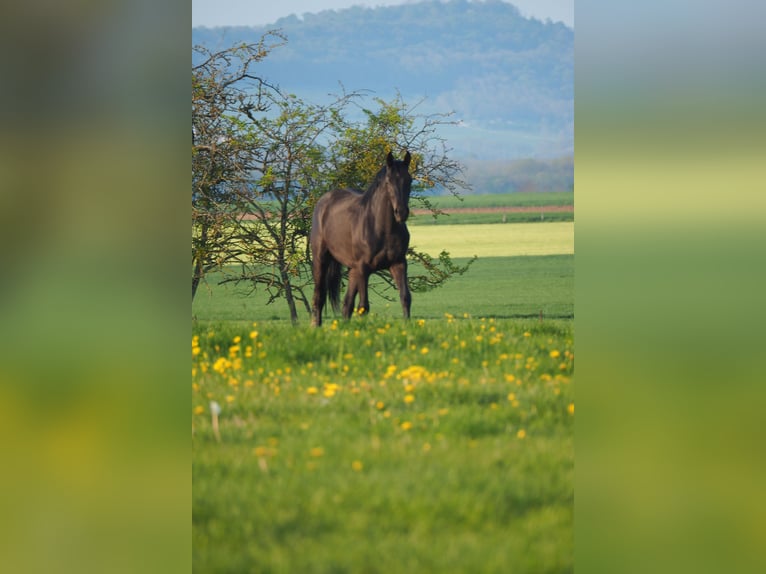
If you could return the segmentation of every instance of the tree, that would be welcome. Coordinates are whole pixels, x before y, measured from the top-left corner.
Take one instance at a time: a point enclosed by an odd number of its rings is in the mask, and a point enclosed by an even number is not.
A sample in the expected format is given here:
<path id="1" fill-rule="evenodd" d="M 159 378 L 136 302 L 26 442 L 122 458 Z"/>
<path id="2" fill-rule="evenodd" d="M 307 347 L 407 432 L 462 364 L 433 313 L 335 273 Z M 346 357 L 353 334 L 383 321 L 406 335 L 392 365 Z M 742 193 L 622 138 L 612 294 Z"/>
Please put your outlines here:
<path id="1" fill-rule="evenodd" d="M 254 291 L 260 286 L 269 292 L 269 303 L 282 298 L 287 302 L 292 322 L 298 321 L 297 303 L 302 303 L 310 314 L 309 296 L 305 290 L 311 286 L 310 255 L 307 244 L 314 202 L 328 187 L 328 163 L 323 138 L 330 138 L 345 106 L 356 94 L 345 95 L 324 106 L 309 104 L 292 95 L 283 96 L 275 92 L 269 95 L 273 113 L 259 117 L 251 117 L 251 123 L 246 129 L 260 145 L 253 152 L 251 180 L 241 191 L 237 204 L 242 213 L 230 250 L 238 265 L 227 270 L 224 282 L 249 283 Z"/>
<path id="2" fill-rule="evenodd" d="M 278 33 L 268 33 L 257 44 L 245 44 L 214 53 L 201 46 L 194 47 L 192 73 L 192 300 L 200 284 L 210 270 L 222 267 L 235 257 L 229 248 L 237 229 L 235 219 L 239 212 L 237 208 L 239 188 L 248 183 L 253 160 L 252 152 L 259 147 L 257 141 L 253 141 L 251 132 L 242 131 L 243 118 L 256 112 L 266 112 L 270 108 L 268 95 L 278 91 L 253 73 L 252 68 L 266 57 L 271 50 L 285 40 Z"/>

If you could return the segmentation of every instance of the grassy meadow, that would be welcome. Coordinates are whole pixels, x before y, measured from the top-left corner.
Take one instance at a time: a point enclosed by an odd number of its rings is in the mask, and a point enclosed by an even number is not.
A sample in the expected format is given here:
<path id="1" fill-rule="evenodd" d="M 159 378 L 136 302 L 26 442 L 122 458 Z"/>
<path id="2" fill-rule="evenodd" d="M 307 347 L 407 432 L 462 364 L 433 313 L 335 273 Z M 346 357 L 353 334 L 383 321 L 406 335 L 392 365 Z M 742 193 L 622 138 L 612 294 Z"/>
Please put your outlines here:
<path id="1" fill-rule="evenodd" d="M 443 209 L 465 207 L 477 208 L 498 207 L 530 207 L 574 205 L 574 192 L 518 192 L 502 194 L 477 194 L 465 195 L 460 198 L 450 195 L 439 196 L 430 198 L 431 202 L 438 208 Z"/>
<path id="2" fill-rule="evenodd" d="M 431 292 L 414 294 L 412 321 L 402 321 L 399 304 L 371 295 L 372 313 L 346 322 L 330 316 L 321 329 L 290 325 L 283 302 L 267 307 L 259 294 L 242 297 L 235 288 L 211 282 L 194 300 L 192 337 L 193 560 L 195 572 L 567 572 L 573 571 L 574 374 L 573 327 L 573 252 L 552 222 L 515 230 L 525 236 L 548 235 L 550 248 L 537 255 L 522 255 L 495 226 L 453 226 L 448 238 L 479 246 L 479 237 L 496 237 L 495 256 L 482 253 L 466 274 Z"/>

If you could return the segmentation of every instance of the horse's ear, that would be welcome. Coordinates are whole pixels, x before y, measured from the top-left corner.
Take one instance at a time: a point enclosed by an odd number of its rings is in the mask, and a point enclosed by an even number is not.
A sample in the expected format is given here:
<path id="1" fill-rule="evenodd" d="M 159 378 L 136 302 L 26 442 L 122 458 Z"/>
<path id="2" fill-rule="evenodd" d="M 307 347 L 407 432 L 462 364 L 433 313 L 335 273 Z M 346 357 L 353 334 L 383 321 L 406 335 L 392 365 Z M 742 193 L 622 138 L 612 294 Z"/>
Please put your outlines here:
<path id="1" fill-rule="evenodd" d="M 411 156 L 409 151 L 406 152 L 403 162 L 404 160 L 405 167 L 409 168 L 410 162 L 411 160 Z"/>
<path id="2" fill-rule="evenodd" d="M 387 165 L 390 168 L 392 168 L 394 163 L 394 157 L 391 151 L 388 154 L 386 159 Z"/>

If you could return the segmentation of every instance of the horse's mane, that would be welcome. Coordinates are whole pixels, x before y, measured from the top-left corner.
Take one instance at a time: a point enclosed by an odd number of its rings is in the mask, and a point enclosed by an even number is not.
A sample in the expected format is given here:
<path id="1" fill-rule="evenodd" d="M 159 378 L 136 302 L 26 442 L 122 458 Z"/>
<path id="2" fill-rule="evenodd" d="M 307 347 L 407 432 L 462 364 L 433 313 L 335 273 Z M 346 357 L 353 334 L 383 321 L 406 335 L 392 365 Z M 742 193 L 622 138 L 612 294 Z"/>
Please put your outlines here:
<path id="1" fill-rule="evenodd" d="M 386 171 L 387 166 L 385 164 L 379 171 L 374 178 L 363 194 L 362 201 L 366 203 L 370 200 L 374 192 L 380 185 L 385 177 Z"/>

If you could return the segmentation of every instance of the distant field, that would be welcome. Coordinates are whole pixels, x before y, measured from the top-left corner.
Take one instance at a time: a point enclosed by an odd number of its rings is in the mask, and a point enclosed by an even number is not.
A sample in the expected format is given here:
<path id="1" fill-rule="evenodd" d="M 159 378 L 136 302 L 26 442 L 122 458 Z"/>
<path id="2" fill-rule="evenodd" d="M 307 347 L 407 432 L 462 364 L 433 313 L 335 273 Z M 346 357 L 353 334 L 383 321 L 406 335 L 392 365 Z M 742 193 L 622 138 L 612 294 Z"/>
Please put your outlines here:
<path id="1" fill-rule="evenodd" d="M 540 224 L 532 223 L 500 225 L 420 226 L 411 228 L 411 246 L 434 255 L 444 250 L 448 251 L 452 257 L 470 257 L 474 255 L 481 257 L 496 257 L 538 255 L 569 254 L 574 253 L 574 222 L 554 222 Z"/>
<path id="2" fill-rule="evenodd" d="M 409 224 L 415 227 L 426 225 L 501 224 L 512 223 L 574 221 L 574 194 L 570 192 L 544 192 L 542 193 L 522 193 L 467 195 L 462 201 L 454 196 L 431 198 L 432 205 L 442 212 L 438 217 L 434 217 L 432 212 L 414 203 Z"/>
<path id="3" fill-rule="evenodd" d="M 463 201 L 451 195 L 429 198 L 434 205 L 441 209 L 483 207 L 521 207 L 574 205 L 574 192 L 517 192 L 502 194 L 471 194 L 463 195 Z"/>

